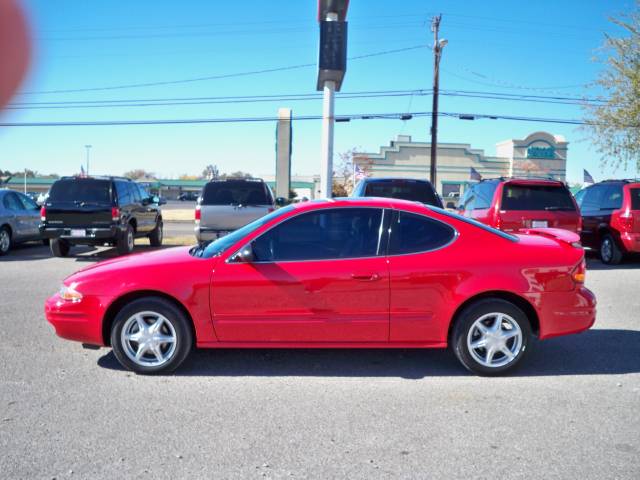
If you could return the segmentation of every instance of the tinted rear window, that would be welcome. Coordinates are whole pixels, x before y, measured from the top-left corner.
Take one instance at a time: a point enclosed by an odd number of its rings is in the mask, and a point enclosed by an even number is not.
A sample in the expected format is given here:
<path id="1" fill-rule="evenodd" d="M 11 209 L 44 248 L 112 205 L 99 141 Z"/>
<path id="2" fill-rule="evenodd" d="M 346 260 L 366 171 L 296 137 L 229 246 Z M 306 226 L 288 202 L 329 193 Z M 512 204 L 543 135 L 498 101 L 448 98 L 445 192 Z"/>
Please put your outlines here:
<path id="1" fill-rule="evenodd" d="M 634 210 L 640 210 L 640 188 L 632 188 L 631 190 L 630 188 L 631 202 L 631 209 Z"/>
<path id="2" fill-rule="evenodd" d="M 71 179 L 67 180 L 60 180 L 54 183 L 51 188 L 48 199 L 51 202 L 82 202 L 106 204 L 111 204 L 111 182 L 107 180 L 89 179 Z"/>
<path id="3" fill-rule="evenodd" d="M 440 203 L 435 194 L 431 185 L 424 182 L 415 182 L 399 180 L 394 181 L 374 182 L 368 183 L 365 188 L 364 196 L 369 196 L 402 199 L 412 201 L 416 201 L 440 207 Z"/>
<path id="4" fill-rule="evenodd" d="M 265 186 L 262 182 L 240 181 L 226 181 L 224 182 L 214 182 L 206 184 L 203 190 L 203 195 L 202 205 L 269 205 L 271 202 L 267 194 Z"/>
<path id="5" fill-rule="evenodd" d="M 518 211 L 533 210 L 564 211 L 575 211 L 575 206 L 572 200 L 569 190 L 563 186 L 531 185 L 505 184 L 503 192 L 502 205 L 502 210 L 514 210 Z"/>

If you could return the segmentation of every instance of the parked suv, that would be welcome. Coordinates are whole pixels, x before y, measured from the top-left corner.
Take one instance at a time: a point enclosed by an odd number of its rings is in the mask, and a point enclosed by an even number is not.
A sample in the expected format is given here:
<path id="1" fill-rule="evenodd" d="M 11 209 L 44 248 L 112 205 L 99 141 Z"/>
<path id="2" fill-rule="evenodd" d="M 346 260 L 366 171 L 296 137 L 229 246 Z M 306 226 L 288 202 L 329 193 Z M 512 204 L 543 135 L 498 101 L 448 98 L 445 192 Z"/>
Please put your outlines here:
<path id="1" fill-rule="evenodd" d="M 225 180 L 213 180 L 205 184 L 195 209 L 195 234 L 199 243 L 211 240 L 237 229 L 259 218 L 275 209 L 275 199 L 268 185 L 262 179 L 229 179 Z"/>
<path id="2" fill-rule="evenodd" d="M 468 187 L 459 204 L 460 213 L 490 226 L 509 232 L 516 232 L 531 228 L 562 228 L 579 234 L 581 226 L 580 212 L 574 199 L 566 185 L 562 182 L 554 180 L 535 179 L 499 178 L 483 180 Z"/>
<path id="3" fill-rule="evenodd" d="M 158 198 L 150 196 L 142 186 L 129 179 L 113 177 L 63 177 L 52 185 L 47 201 L 42 207 L 40 229 L 44 237 L 51 239 L 50 246 L 53 255 L 61 257 L 68 256 L 71 245 L 99 245 L 108 244 L 115 245 L 119 254 L 128 254 L 133 250 L 135 237 L 148 237 L 152 246 L 160 246 L 163 238 L 163 221 Z"/>
<path id="4" fill-rule="evenodd" d="M 590 186 L 578 192 L 576 198 L 582 212 L 582 222 L 581 241 L 585 246 L 599 251 L 602 261 L 607 264 L 619 264 L 626 253 L 640 253 L 640 180 L 608 180 Z"/>
<path id="5" fill-rule="evenodd" d="M 392 178 L 367 178 L 360 181 L 356 186 L 351 196 L 354 197 L 377 197 L 394 198 L 415 201 L 441 208 L 443 207 L 442 201 L 429 181 L 416 179 Z"/>

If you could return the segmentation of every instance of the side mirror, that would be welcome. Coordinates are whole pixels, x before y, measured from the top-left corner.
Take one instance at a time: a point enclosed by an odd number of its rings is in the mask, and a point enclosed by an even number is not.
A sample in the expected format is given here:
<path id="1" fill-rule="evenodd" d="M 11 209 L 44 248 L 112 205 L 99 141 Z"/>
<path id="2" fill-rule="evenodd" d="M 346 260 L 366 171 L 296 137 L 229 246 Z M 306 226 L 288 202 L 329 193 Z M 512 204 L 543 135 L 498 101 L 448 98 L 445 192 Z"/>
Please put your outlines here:
<path id="1" fill-rule="evenodd" d="M 230 258 L 230 261 L 234 263 L 250 263 L 255 261 L 255 256 L 253 252 L 252 244 L 248 244 L 243 247 Z"/>
<path id="2" fill-rule="evenodd" d="M 283 197 L 277 197 L 275 200 L 275 202 L 276 206 L 281 207 L 285 206 L 287 202 L 287 200 Z"/>

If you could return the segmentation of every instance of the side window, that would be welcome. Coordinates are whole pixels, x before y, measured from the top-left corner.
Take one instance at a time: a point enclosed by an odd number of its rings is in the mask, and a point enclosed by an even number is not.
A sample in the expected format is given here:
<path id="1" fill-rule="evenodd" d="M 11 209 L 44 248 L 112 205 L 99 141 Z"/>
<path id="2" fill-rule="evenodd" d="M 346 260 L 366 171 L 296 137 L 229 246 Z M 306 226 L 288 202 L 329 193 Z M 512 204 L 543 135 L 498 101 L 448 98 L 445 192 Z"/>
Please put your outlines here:
<path id="1" fill-rule="evenodd" d="M 137 188 L 140 196 L 141 201 L 142 200 L 150 198 L 150 196 L 149 194 L 143 186 L 139 184 L 137 184 Z"/>
<path id="2" fill-rule="evenodd" d="M 603 195 L 602 207 L 600 208 L 607 209 L 618 209 L 622 207 L 623 194 L 622 185 L 609 185 Z"/>
<path id="3" fill-rule="evenodd" d="M 129 182 L 127 186 L 130 191 L 131 198 L 131 202 L 134 203 L 141 203 L 141 197 L 137 184 L 133 182 Z"/>
<path id="4" fill-rule="evenodd" d="M 17 195 L 19 199 L 22 204 L 22 208 L 26 210 L 35 210 L 39 209 L 38 205 L 32 199 L 25 195 L 18 193 Z"/>
<path id="5" fill-rule="evenodd" d="M 463 207 L 465 211 L 470 211 L 474 209 L 475 203 L 475 185 L 474 187 L 470 187 L 465 193 L 464 204 L 463 202 Z"/>
<path id="6" fill-rule="evenodd" d="M 476 193 L 476 200 L 474 205 L 474 209 L 486 209 L 490 208 L 492 203 L 494 194 L 497 184 L 492 182 L 480 182 L 473 188 Z"/>
<path id="7" fill-rule="evenodd" d="M 586 189 L 583 189 L 579 191 L 574 195 L 577 205 L 578 204 L 579 207 L 582 207 L 582 202 L 584 198 L 586 191 Z"/>
<path id="8" fill-rule="evenodd" d="M 22 210 L 23 207 L 18 197 L 15 193 L 11 192 L 4 195 L 3 203 L 4 207 L 10 210 Z"/>
<path id="9" fill-rule="evenodd" d="M 129 205 L 131 202 L 131 196 L 126 182 L 116 181 L 115 183 L 118 199 L 119 205 L 122 206 Z"/>
<path id="10" fill-rule="evenodd" d="M 389 249 L 389 255 L 406 254 L 413 253 L 424 252 L 436 249 L 445 245 L 451 241 L 455 234 L 455 230 L 450 226 L 444 223 L 422 215 L 414 214 L 400 211 L 392 223 L 390 229 L 391 229 Z"/>
<path id="11" fill-rule="evenodd" d="M 283 222 L 259 237 L 252 243 L 253 251 L 256 261 L 293 261 L 339 259 L 381 256 L 381 230 L 382 210 L 377 208 L 342 208 L 340 209 L 328 209 L 301 214 Z"/>
<path id="12" fill-rule="evenodd" d="M 581 208 L 584 211 L 593 211 L 600 210 L 602 204 L 603 198 L 605 192 L 607 187 L 603 185 L 597 185 L 587 189 L 585 193 L 582 201 Z"/>

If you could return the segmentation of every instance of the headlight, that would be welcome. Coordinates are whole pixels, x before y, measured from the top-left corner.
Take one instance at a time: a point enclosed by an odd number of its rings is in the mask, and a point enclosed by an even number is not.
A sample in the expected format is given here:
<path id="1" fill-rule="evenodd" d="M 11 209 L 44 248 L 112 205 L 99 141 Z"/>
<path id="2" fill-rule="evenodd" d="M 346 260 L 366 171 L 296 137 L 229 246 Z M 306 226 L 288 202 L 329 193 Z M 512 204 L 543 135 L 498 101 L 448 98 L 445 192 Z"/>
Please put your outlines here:
<path id="1" fill-rule="evenodd" d="M 66 301 L 76 303 L 81 301 L 83 297 L 81 293 L 76 290 L 77 283 L 73 283 L 69 285 L 63 285 L 60 290 L 59 293 L 60 298 Z"/>

